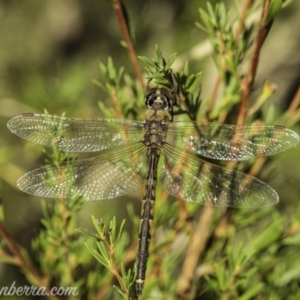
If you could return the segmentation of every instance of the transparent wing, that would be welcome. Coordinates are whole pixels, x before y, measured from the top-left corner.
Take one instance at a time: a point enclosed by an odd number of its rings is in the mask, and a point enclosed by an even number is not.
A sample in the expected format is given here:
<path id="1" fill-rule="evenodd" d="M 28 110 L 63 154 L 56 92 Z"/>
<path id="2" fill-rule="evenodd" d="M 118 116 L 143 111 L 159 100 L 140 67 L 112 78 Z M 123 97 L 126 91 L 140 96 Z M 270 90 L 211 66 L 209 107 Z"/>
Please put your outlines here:
<path id="1" fill-rule="evenodd" d="M 53 165 L 47 165 L 27 173 L 20 178 L 17 184 L 18 188 L 27 193 L 37 196 L 51 198 L 74 198 L 82 195 L 87 200 L 103 200 L 115 198 L 141 189 L 143 181 L 147 172 L 147 165 L 144 147 L 142 144 L 131 146 L 125 146 L 119 147 L 113 151 L 107 151 L 101 155 L 93 158 L 64 163 L 57 166 Z"/>
<path id="2" fill-rule="evenodd" d="M 248 126 L 220 125 L 215 125 L 211 124 L 205 125 L 201 125 L 191 122 L 174 122 L 169 124 L 167 141 L 176 147 L 181 147 L 205 157 L 221 160 L 229 160 L 236 161 L 247 160 L 259 156 L 266 156 L 281 152 L 296 146 L 300 140 L 299 136 L 294 132 L 282 126 L 277 125 L 273 126 L 256 125 Z"/>
<path id="3" fill-rule="evenodd" d="M 158 178 L 162 188 L 172 195 L 185 201 L 216 207 L 238 207 L 242 208 L 257 207 L 262 207 L 276 204 L 279 200 L 277 193 L 268 185 L 256 178 L 237 171 L 226 169 L 222 167 L 211 164 L 200 159 L 188 152 L 178 151 L 172 146 L 166 145 L 163 150 L 163 155 L 161 159 Z"/>
<path id="4" fill-rule="evenodd" d="M 10 130 L 15 134 L 25 139 L 47 146 L 54 147 L 66 152 L 92 152 L 127 144 L 129 142 L 137 142 L 142 140 L 143 136 L 143 123 L 140 121 L 134 121 L 123 119 L 99 118 L 71 118 L 47 115 L 27 113 L 15 117 L 10 120 L 7 125 Z"/>

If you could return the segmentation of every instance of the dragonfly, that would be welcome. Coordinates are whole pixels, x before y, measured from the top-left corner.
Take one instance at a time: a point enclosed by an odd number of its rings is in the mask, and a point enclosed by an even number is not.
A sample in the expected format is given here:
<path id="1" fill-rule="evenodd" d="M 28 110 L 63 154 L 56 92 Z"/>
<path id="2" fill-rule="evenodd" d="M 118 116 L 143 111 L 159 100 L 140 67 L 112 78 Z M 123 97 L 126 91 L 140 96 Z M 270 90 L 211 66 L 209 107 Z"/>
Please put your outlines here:
<path id="1" fill-rule="evenodd" d="M 81 196 L 88 200 L 106 200 L 120 197 L 143 189 L 142 205 L 140 221 L 135 290 L 138 296 L 142 294 L 145 281 L 151 235 L 157 184 L 170 195 L 188 202 L 216 207 L 258 208 L 276 204 L 280 200 L 275 190 L 259 179 L 235 170 L 230 170 L 203 160 L 202 157 L 218 160 L 231 161 L 242 161 L 278 153 L 296 146 L 300 139 L 294 131 L 278 125 L 260 125 L 242 126 L 211 124 L 203 124 L 196 122 L 174 121 L 170 114 L 175 100 L 174 91 L 164 86 L 148 87 L 145 94 L 145 103 L 147 107 L 143 121 L 112 118 L 74 118 L 40 114 L 26 113 L 10 119 L 7 125 L 11 132 L 27 140 L 71 153 L 100 152 L 98 156 L 62 163 L 58 165 L 46 165 L 28 172 L 18 180 L 17 185 L 20 190 L 39 197 L 72 199 Z"/>

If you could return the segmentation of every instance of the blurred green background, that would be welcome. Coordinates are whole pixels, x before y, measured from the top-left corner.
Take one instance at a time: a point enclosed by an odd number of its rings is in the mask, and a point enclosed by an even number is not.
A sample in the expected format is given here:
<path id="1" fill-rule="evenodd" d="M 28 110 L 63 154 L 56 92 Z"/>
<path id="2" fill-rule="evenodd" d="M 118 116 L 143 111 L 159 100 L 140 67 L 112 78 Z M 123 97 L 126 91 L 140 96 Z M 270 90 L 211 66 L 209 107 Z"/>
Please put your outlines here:
<path id="1" fill-rule="evenodd" d="M 90 117 L 100 116 L 98 101 L 112 106 L 111 100 L 97 86 L 92 83 L 92 79 L 102 80 L 97 61 L 106 62 L 108 56 L 112 57 L 117 68 L 124 66 L 127 72 L 134 76 L 126 51 L 120 44 L 122 37 L 112 7 L 108 1 L 92 0 L 83 1 L 69 0 L 51 0 L 37 1 L 1 0 L 0 5 L 0 169 L 2 197 L 5 213 L 5 224 L 21 245 L 29 247 L 31 239 L 38 231 L 41 214 L 40 199 L 24 194 L 16 189 L 16 181 L 25 172 L 44 164 L 45 156 L 42 152 L 42 147 L 18 138 L 8 131 L 6 124 L 9 118 L 24 112 L 35 112 L 42 113 L 46 108 L 50 114 L 60 115 L 65 111 L 67 116 Z M 204 7 L 207 1 L 160 1 L 149 1 L 127 0 L 126 5 L 135 35 L 136 51 L 138 55 L 154 57 L 154 45 L 158 44 L 166 57 L 178 51 L 178 58 L 175 64 L 175 69 L 179 70 L 187 59 L 193 72 L 203 71 L 203 97 L 209 95 L 215 81 L 216 69 L 211 58 L 211 52 L 206 34 L 198 29 L 194 23 L 199 20 L 198 7 Z M 253 99 L 266 78 L 278 84 L 278 91 L 264 107 L 268 110 L 268 103 L 275 103 L 283 109 L 288 106 L 299 87 L 300 69 L 300 1 L 293 1 L 286 6 L 277 17 L 264 47 L 253 92 Z M 300 156 L 299 147 L 278 156 L 276 163 L 268 167 L 269 183 L 277 190 L 281 198 L 280 209 L 286 211 L 286 217 L 298 206 L 300 171 Z M 109 219 L 115 214 L 125 218 L 124 210 L 117 199 L 109 202 L 86 203 L 80 214 L 81 227 L 90 227 L 90 214 Z M 0 264 L 0 287 L 16 281 L 20 284 L 26 280 L 13 265 Z M 232 2 L 226 1 L 230 7 Z"/>

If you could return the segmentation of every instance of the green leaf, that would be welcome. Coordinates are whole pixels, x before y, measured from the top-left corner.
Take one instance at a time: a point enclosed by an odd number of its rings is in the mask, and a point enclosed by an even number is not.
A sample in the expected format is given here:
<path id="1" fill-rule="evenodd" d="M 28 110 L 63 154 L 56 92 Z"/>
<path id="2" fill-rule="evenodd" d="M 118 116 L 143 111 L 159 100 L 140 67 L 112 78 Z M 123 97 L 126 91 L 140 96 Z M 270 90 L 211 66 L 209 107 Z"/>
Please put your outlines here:
<path id="1" fill-rule="evenodd" d="M 100 254 L 102 258 L 106 261 L 107 265 L 110 265 L 110 255 L 107 248 L 105 246 L 103 242 L 102 241 L 98 241 L 97 244 L 99 252 L 95 249 L 93 248 L 95 252 L 97 252 L 99 256 Z"/>
<path id="2" fill-rule="evenodd" d="M 0 204 L 0 220 L 1 222 L 4 221 L 4 211 L 3 206 L 4 205 Z"/>
<path id="3" fill-rule="evenodd" d="M 195 88 L 199 85 L 201 81 L 202 73 L 200 72 L 201 73 L 197 73 L 195 76 L 193 73 L 189 79 L 187 86 L 188 92 L 191 93 L 195 90 Z"/>
<path id="4" fill-rule="evenodd" d="M 109 235 L 110 245 L 114 245 L 115 244 L 116 230 L 116 220 L 115 215 L 111 221 L 110 220 L 109 231 Z"/>
<path id="5" fill-rule="evenodd" d="M 142 60 L 144 63 L 150 67 L 156 68 L 157 66 L 155 62 L 151 59 L 147 57 L 143 56 L 138 56 L 138 58 Z"/>
<path id="6" fill-rule="evenodd" d="M 187 61 L 184 66 L 183 71 L 182 70 L 183 75 L 187 77 L 189 72 L 189 68 L 188 63 Z"/>
<path id="7" fill-rule="evenodd" d="M 186 85 L 187 89 L 194 83 L 196 76 L 193 74 L 191 74 L 187 81 Z"/>
<path id="8" fill-rule="evenodd" d="M 299 259 L 295 259 L 297 260 L 294 260 L 294 264 L 289 267 L 286 271 L 282 273 L 276 278 L 275 283 L 276 285 L 280 287 L 284 287 L 288 285 L 288 284 L 292 282 L 299 281 L 300 275 L 299 263 Z"/>
<path id="9" fill-rule="evenodd" d="M 282 235 L 284 227 L 283 225 L 284 219 L 283 217 L 278 216 L 268 225 L 256 236 L 251 243 L 251 248 L 256 252 L 260 251 L 265 248 L 269 246 L 271 244 Z"/>
<path id="10" fill-rule="evenodd" d="M 282 242 L 283 245 L 300 245 L 300 233 L 290 236 L 284 238 Z"/>
<path id="11" fill-rule="evenodd" d="M 92 222 L 97 231 L 97 234 L 98 232 L 100 238 L 104 238 L 103 237 L 105 234 L 105 225 L 103 224 L 104 225 L 100 225 L 98 219 L 96 219 L 92 214 Z"/>
<path id="12" fill-rule="evenodd" d="M 80 232 L 82 234 L 92 237 L 94 239 L 99 240 L 99 236 L 96 235 L 91 233 L 86 230 L 82 228 L 77 228 L 76 231 Z"/>
<path id="13" fill-rule="evenodd" d="M 118 287 L 119 286 L 114 285 L 113 284 L 113 289 L 115 289 L 123 298 L 124 296 L 124 292 L 122 291 L 123 290 Z"/>
<path id="14" fill-rule="evenodd" d="M 163 58 L 161 50 L 158 46 L 157 44 L 156 46 L 156 57 L 159 64 L 160 69 L 161 68 L 164 68 L 165 66 L 165 62 Z"/>
<path id="15" fill-rule="evenodd" d="M 127 44 L 124 40 L 121 40 L 120 43 L 121 46 L 127 49 L 128 45 Z"/>
<path id="16" fill-rule="evenodd" d="M 119 85 L 123 76 L 124 71 L 124 67 L 121 67 L 118 72 L 116 79 L 117 86 L 118 85 Z"/>
<path id="17" fill-rule="evenodd" d="M 103 63 L 99 62 L 99 67 L 101 71 L 101 73 L 105 76 L 107 72 L 107 68 L 106 67 Z"/>
<path id="18" fill-rule="evenodd" d="M 219 18 L 218 16 L 219 26 L 221 28 L 226 29 L 228 19 L 227 18 L 227 14 L 225 4 L 222 2 L 221 1 L 218 5 L 218 14 Z"/>
<path id="19" fill-rule="evenodd" d="M 207 13 L 207 12 L 202 9 L 199 9 L 200 19 L 201 17 L 201 19 L 204 24 L 204 31 L 208 31 L 211 27 L 211 21 L 210 17 Z"/>
<path id="20" fill-rule="evenodd" d="M 108 268 L 107 260 L 105 260 L 103 256 L 101 256 L 99 252 L 94 248 L 90 246 L 86 243 L 84 243 L 88 250 L 96 259 L 97 260 L 104 266 L 107 268 Z"/>
<path id="21" fill-rule="evenodd" d="M 170 68 L 174 62 L 176 58 L 177 53 L 176 52 L 174 53 L 168 58 L 165 69 L 168 69 L 166 70 L 170 69 Z"/>
<path id="22" fill-rule="evenodd" d="M 117 76 L 116 75 L 116 70 L 114 66 L 113 61 L 111 57 L 108 57 L 107 67 L 108 73 L 108 75 L 111 80 L 115 80 Z"/>
<path id="23" fill-rule="evenodd" d="M 254 282 L 256 283 L 247 288 L 246 292 L 239 296 L 238 300 L 249 300 L 255 298 L 256 295 L 261 291 L 264 289 L 264 284 L 259 282 Z"/>
<path id="24" fill-rule="evenodd" d="M 124 229 L 125 223 L 126 220 L 124 219 L 121 224 L 117 237 L 115 241 L 116 246 L 118 244 L 120 240 Z"/>
<path id="25" fill-rule="evenodd" d="M 267 25 L 274 20 L 274 19 L 280 11 L 282 7 L 283 3 L 283 0 L 271 0 L 271 1 L 267 15 L 267 16 L 265 20 L 265 25 Z"/>
<path id="26" fill-rule="evenodd" d="M 195 22 L 195 25 L 200 29 L 205 32 L 207 32 L 207 30 L 203 25 L 198 22 Z"/>
<path id="27" fill-rule="evenodd" d="M 207 9 L 209 17 L 210 22 L 212 25 L 212 26 L 216 28 L 217 26 L 217 21 L 215 12 L 210 2 L 207 2 Z M 218 4 L 215 6 L 218 7 Z"/>

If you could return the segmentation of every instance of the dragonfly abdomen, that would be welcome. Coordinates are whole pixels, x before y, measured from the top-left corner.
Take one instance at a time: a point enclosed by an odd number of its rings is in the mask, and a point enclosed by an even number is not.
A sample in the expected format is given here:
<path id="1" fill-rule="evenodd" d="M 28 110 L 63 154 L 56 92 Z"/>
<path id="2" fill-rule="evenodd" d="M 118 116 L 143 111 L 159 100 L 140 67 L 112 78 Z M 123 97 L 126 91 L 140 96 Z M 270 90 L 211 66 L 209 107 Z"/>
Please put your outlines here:
<path id="1" fill-rule="evenodd" d="M 157 167 L 160 154 L 160 149 L 154 147 L 149 149 L 148 153 L 149 167 L 146 184 L 146 190 L 142 202 L 142 208 L 140 220 L 139 238 L 139 242 L 137 258 L 137 266 L 136 287 L 136 291 L 137 295 L 141 295 L 143 290 L 144 283 L 146 274 L 147 263 L 149 255 L 149 247 L 151 239 L 152 225 L 154 210 L 154 206 L 156 190 L 157 174 Z"/>

